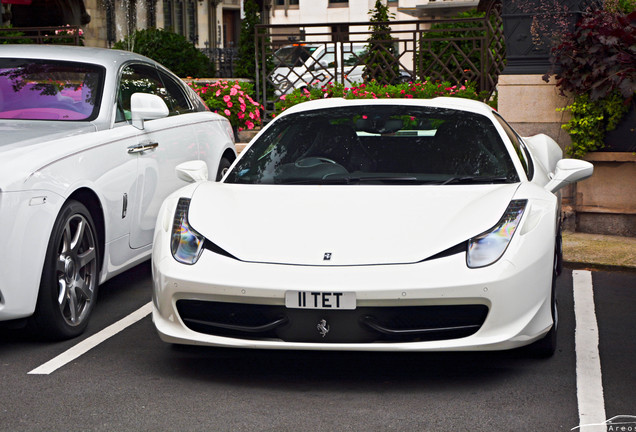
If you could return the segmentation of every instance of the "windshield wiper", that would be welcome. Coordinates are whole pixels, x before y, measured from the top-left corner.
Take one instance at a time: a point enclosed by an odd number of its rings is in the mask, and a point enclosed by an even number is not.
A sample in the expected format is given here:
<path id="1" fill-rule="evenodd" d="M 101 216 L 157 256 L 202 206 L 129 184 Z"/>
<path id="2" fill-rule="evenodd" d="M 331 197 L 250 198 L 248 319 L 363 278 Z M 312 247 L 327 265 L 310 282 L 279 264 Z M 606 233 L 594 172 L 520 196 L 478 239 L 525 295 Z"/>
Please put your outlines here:
<path id="1" fill-rule="evenodd" d="M 348 177 L 349 182 L 352 183 L 378 182 L 384 182 L 407 183 L 415 183 L 419 184 L 423 182 L 415 177 L 399 176 L 370 176 L 366 177 Z"/>
<path id="2" fill-rule="evenodd" d="M 380 176 L 371 176 L 367 177 L 352 176 L 350 177 L 332 177 L 308 179 L 299 179 L 281 180 L 280 184 L 315 184 L 319 185 L 326 184 L 346 184 L 344 185 L 357 184 L 371 182 L 400 183 L 423 184 L 432 182 L 428 180 L 421 180 L 414 177 Z"/>
<path id="3" fill-rule="evenodd" d="M 469 184 L 482 183 L 486 184 L 501 183 L 508 183 L 510 178 L 503 176 L 459 176 L 457 177 L 452 177 L 440 183 L 440 185 L 455 184 Z"/>

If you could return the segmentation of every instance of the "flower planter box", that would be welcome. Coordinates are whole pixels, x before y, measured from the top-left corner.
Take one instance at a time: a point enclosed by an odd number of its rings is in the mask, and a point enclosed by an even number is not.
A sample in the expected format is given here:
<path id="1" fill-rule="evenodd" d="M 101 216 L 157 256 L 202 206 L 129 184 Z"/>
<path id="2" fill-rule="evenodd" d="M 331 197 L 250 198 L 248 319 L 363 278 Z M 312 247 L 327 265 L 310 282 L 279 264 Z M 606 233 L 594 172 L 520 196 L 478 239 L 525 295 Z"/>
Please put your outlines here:
<path id="1" fill-rule="evenodd" d="M 574 206 L 576 213 L 576 230 L 582 232 L 636 237 L 636 155 L 632 152 L 604 152 L 589 152 L 585 159 L 594 164 L 595 169 L 592 177 L 575 185 Z"/>
<path id="2" fill-rule="evenodd" d="M 606 133 L 605 142 L 606 147 L 600 150 L 603 152 L 636 152 L 636 98 L 633 98 L 628 112 L 615 129 Z"/>

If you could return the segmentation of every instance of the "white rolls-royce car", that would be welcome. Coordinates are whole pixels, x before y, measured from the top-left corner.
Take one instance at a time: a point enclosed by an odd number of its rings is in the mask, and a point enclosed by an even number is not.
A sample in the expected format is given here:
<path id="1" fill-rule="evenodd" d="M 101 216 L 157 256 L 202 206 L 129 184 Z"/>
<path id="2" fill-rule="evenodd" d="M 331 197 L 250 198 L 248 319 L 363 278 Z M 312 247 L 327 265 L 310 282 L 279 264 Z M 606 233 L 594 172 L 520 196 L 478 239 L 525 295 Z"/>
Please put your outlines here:
<path id="1" fill-rule="evenodd" d="M 26 45 L 0 45 L 0 322 L 26 318 L 44 335 L 51 338 L 75 337 L 84 330 L 96 299 L 97 285 L 150 257 L 157 212 L 166 196 L 186 184 L 175 176 L 175 167 L 183 161 L 203 160 L 218 178 L 236 157 L 231 127 L 227 120 L 209 111 L 202 101 L 182 80 L 154 61 L 129 52 L 94 48 Z"/>
<path id="2" fill-rule="evenodd" d="M 162 340 L 173 343 L 245 348 L 372 351 L 493 350 L 509 349 L 534 343 L 538 352 L 547 355 L 554 353 L 558 320 L 555 287 L 561 253 L 559 188 L 592 175 L 593 165 L 581 160 L 563 159 L 560 147 L 545 134 L 522 139 L 493 109 L 479 102 L 456 98 L 438 98 L 430 100 L 401 99 L 363 100 L 325 99 L 299 104 L 287 110 L 264 128 L 234 163 L 220 183 L 205 181 L 205 167 L 200 160 L 176 168 L 182 178 L 190 177 L 193 183 L 169 196 L 158 217 L 153 250 L 153 321 Z M 223 227 L 235 222 L 241 229 L 230 232 Z"/>

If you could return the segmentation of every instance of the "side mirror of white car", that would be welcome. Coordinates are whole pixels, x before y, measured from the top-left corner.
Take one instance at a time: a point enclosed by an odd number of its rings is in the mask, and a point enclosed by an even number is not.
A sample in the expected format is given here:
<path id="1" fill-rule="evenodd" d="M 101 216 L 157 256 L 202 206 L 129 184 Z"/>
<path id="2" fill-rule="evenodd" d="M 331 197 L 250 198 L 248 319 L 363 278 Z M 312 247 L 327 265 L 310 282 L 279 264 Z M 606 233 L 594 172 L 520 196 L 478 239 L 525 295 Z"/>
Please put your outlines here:
<path id="1" fill-rule="evenodd" d="M 557 162 L 554 175 L 550 181 L 546 184 L 545 189 L 551 192 L 555 192 L 569 184 L 588 178 L 593 174 L 593 165 L 589 162 L 576 159 L 562 159 Z"/>
<path id="2" fill-rule="evenodd" d="M 144 130 L 144 120 L 149 120 L 167 117 L 169 113 L 166 103 L 158 95 L 143 93 L 134 93 L 131 97 L 131 116 L 133 126 L 141 130 Z"/>
<path id="3" fill-rule="evenodd" d="M 187 182 L 208 181 L 208 169 L 207 165 L 204 161 L 198 160 L 194 160 L 181 163 L 176 168 L 176 173 L 178 178 Z"/>

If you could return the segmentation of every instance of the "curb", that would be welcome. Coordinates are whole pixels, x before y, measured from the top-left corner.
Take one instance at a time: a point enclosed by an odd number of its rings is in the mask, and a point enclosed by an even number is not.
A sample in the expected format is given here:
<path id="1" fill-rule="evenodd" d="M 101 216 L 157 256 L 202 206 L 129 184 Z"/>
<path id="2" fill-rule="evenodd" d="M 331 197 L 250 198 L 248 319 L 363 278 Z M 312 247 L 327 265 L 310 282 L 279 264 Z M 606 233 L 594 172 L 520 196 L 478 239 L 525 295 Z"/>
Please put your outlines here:
<path id="1" fill-rule="evenodd" d="M 571 270 L 588 270 L 603 271 L 636 273 L 636 268 L 629 266 L 624 266 L 614 265 L 595 263 L 586 262 L 568 261 L 564 261 L 563 266 Z"/>

